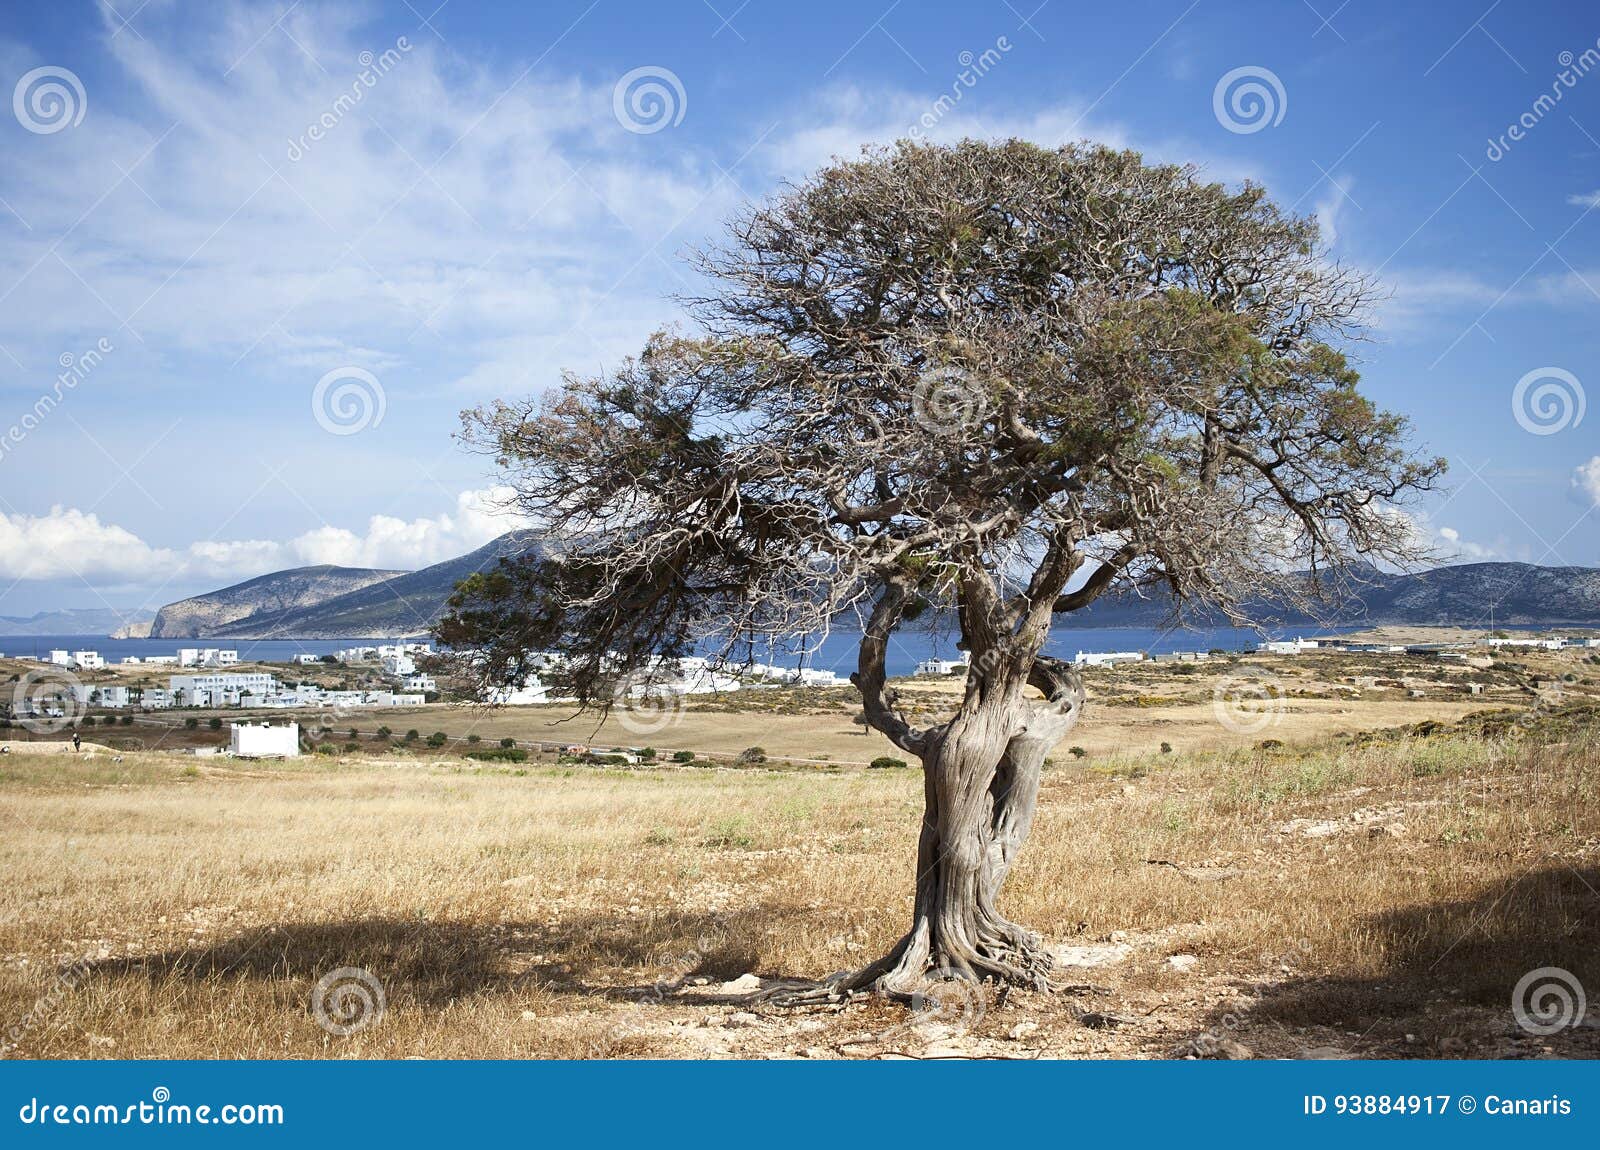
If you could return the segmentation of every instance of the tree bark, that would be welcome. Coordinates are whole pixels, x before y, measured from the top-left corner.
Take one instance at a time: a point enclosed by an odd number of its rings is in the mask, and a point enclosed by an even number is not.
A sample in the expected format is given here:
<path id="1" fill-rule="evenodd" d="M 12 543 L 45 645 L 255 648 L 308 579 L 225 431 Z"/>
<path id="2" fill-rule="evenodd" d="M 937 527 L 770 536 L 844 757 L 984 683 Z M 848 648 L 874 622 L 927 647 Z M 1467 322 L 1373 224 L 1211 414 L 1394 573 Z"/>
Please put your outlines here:
<path id="1" fill-rule="evenodd" d="M 1005 917 L 996 906 L 1000 891 L 1030 831 L 1034 818 L 1045 756 L 1075 724 L 1082 709 L 1083 689 L 1074 672 L 1059 662 L 1039 656 L 1028 679 L 1046 694 L 1043 704 L 1022 699 L 1020 688 L 997 691 L 943 726 L 926 733 L 920 746 L 924 774 L 925 808 L 919 839 L 912 927 L 885 956 L 862 970 L 835 978 L 825 990 L 831 995 L 872 988 L 896 997 L 911 997 L 933 976 L 1047 988 L 1054 961 L 1039 937 Z"/>

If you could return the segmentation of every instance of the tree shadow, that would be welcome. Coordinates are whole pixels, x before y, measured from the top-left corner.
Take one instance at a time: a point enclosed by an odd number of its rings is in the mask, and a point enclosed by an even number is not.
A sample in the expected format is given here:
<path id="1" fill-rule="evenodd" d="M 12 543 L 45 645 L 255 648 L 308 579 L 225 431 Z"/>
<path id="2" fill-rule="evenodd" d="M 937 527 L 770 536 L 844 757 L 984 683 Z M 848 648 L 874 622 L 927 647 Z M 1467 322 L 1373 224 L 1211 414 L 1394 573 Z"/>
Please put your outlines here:
<path id="1" fill-rule="evenodd" d="M 1363 1057 L 1514 1056 L 1600 1057 L 1600 867 L 1539 867 L 1469 898 L 1388 909 L 1358 918 L 1349 928 L 1352 934 L 1368 936 L 1385 958 L 1383 970 L 1373 976 L 1296 975 L 1293 968 L 1315 964 L 1316 953 L 1292 943 L 1278 959 L 1291 969 L 1262 979 L 1252 1005 L 1217 1009 L 1178 1053 L 1212 1054 L 1222 1038 L 1237 1038 L 1260 1052 L 1281 1056 Z M 1542 1033 L 1522 1025 L 1523 1018 L 1540 1028 L 1564 1018 L 1573 1023 Z M 1588 1001 L 1587 1024 L 1568 1004 Z M 1520 1015 L 1513 1010 L 1514 993 L 1521 986 Z"/>
<path id="2" fill-rule="evenodd" d="M 99 960 L 82 968 L 88 977 L 145 977 L 153 983 L 218 984 L 316 979 L 342 967 L 367 970 L 380 980 L 389 996 L 436 1008 L 470 996 L 502 994 L 526 987 L 628 1002 L 703 978 L 708 988 L 681 1001 L 748 1001 L 748 995 L 720 996 L 715 988 L 756 968 L 759 956 L 750 938 L 801 912 L 757 908 L 728 914 L 683 914 L 630 919 L 604 914 L 579 915 L 556 924 L 523 922 L 481 923 L 380 917 L 318 922 L 272 924 L 212 943 L 140 956 Z"/>

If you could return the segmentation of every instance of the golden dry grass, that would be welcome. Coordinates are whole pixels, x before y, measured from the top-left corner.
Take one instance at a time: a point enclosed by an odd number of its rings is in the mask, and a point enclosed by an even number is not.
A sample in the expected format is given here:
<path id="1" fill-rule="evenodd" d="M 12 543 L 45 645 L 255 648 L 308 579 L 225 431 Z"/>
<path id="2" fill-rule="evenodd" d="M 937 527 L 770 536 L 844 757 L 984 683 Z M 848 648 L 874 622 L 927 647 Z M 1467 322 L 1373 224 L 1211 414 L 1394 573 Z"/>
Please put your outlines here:
<path id="1" fill-rule="evenodd" d="M 13 753 L 0 760 L 0 1019 L 23 1057 L 316 1057 L 852 1056 L 941 1050 L 1033 1056 L 1172 1056 L 1220 1034 L 1272 1055 L 1328 1046 L 1366 1055 L 1595 1053 L 1594 1028 L 1532 1039 L 1512 1022 L 1510 987 L 1533 967 L 1566 967 L 1600 995 L 1600 818 L 1593 728 L 1567 726 L 1480 737 L 1454 735 L 1206 754 L 1101 756 L 1048 774 L 1035 834 L 1005 894 L 1006 911 L 1058 943 L 1127 947 L 1123 961 L 1070 973 L 1068 993 L 982 995 L 985 1014 L 968 1029 L 909 1026 L 902 1008 L 875 1001 L 808 1015 L 711 1001 L 705 992 L 739 976 L 814 977 L 864 962 L 891 944 L 906 921 L 921 784 L 913 771 L 519 770 L 312 760 L 250 765 L 155 754 L 79 758 Z M 309 1009 L 316 979 L 341 966 L 369 969 L 388 995 L 381 1022 L 346 1038 L 325 1033 Z M 1187 973 L 1166 962 L 1179 952 L 1199 959 Z"/>

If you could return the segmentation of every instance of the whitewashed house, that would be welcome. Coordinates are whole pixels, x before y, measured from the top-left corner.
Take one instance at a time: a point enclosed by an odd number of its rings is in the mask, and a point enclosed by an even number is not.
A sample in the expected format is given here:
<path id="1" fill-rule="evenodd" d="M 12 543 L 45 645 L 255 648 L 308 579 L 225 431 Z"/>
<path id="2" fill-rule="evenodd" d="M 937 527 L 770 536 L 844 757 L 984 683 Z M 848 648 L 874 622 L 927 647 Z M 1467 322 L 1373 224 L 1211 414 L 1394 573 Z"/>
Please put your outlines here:
<path id="1" fill-rule="evenodd" d="M 298 723 L 292 721 L 275 726 L 263 722 L 258 724 L 244 723 L 231 724 L 230 750 L 233 755 L 243 757 L 294 757 L 300 754 Z"/>
<path id="2" fill-rule="evenodd" d="M 70 666 L 70 655 L 68 651 L 51 649 L 48 654 L 47 662 L 52 665 L 63 666 Z"/>
<path id="3" fill-rule="evenodd" d="M 1292 640 L 1270 641 L 1260 644 L 1257 648 L 1259 653 L 1298 655 L 1308 650 L 1313 650 L 1319 647 L 1318 641 L 1298 638 Z"/>
<path id="4" fill-rule="evenodd" d="M 1078 651 L 1072 660 L 1075 665 L 1088 666 L 1108 666 L 1123 662 L 1136 662 L 1143 661 L 1145 657 L 1144 652 L 1088 652 Z"/>
<path id="5" fill-rule="evenodd" d="M 966 672 L 970 666 L 969 655 L 964 651 L 960 658 L 955 660 L 948 660 L 932 658 L 923 661 L 916 665 L 914 675 L 921 675 L 946 676 Z"/>
<path id="6" fill-rule="evenodd" d="M 72 652 L 70 666 L 79 670 L 98 670 L 105 668 L 105 661 L 97 651 L 82 650 Z"/>

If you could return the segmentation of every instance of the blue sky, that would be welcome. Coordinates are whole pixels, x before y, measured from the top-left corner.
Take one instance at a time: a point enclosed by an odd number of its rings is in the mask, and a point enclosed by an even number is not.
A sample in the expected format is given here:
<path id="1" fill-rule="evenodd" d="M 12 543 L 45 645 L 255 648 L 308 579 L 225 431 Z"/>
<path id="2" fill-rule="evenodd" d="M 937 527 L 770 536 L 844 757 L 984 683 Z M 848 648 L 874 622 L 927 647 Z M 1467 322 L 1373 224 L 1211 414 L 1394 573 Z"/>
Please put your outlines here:
<path id="1" fill-rule="evenodd" d="M 1163 0 L 780 5 L 730 0 L 331 3 L 9 2 L 0 18 L 0 75 L 14 99 L 0 136 L 0 612 L 160 603 L 269 570 L 316 561 L 412 568 L 461 552 L 512 525 L 497 509 L 492 468 L 451 441 L 461 407 L 550 388 L 562 373 L 609 367 L 682 312 L 672 296 L 694 287 L 677 253 L 714 235 L 729 213 L 838 155 L 908 134 L 1098 140 L 1197 165 L 1219 181 L 1260 180 L 1277 200 L 1324 220 L 1333 257 L 1376 274 L 1388 293 L 1358 354 L 1370 393 L 1413 418 L 1421 444 L 1453 460 L 1449 488 L 1415 514 L 1442 557 L 1600 565 L 1600 413 L 1578 417 L 1600 374 L 1600 13 L 1572 3 Z"/>

